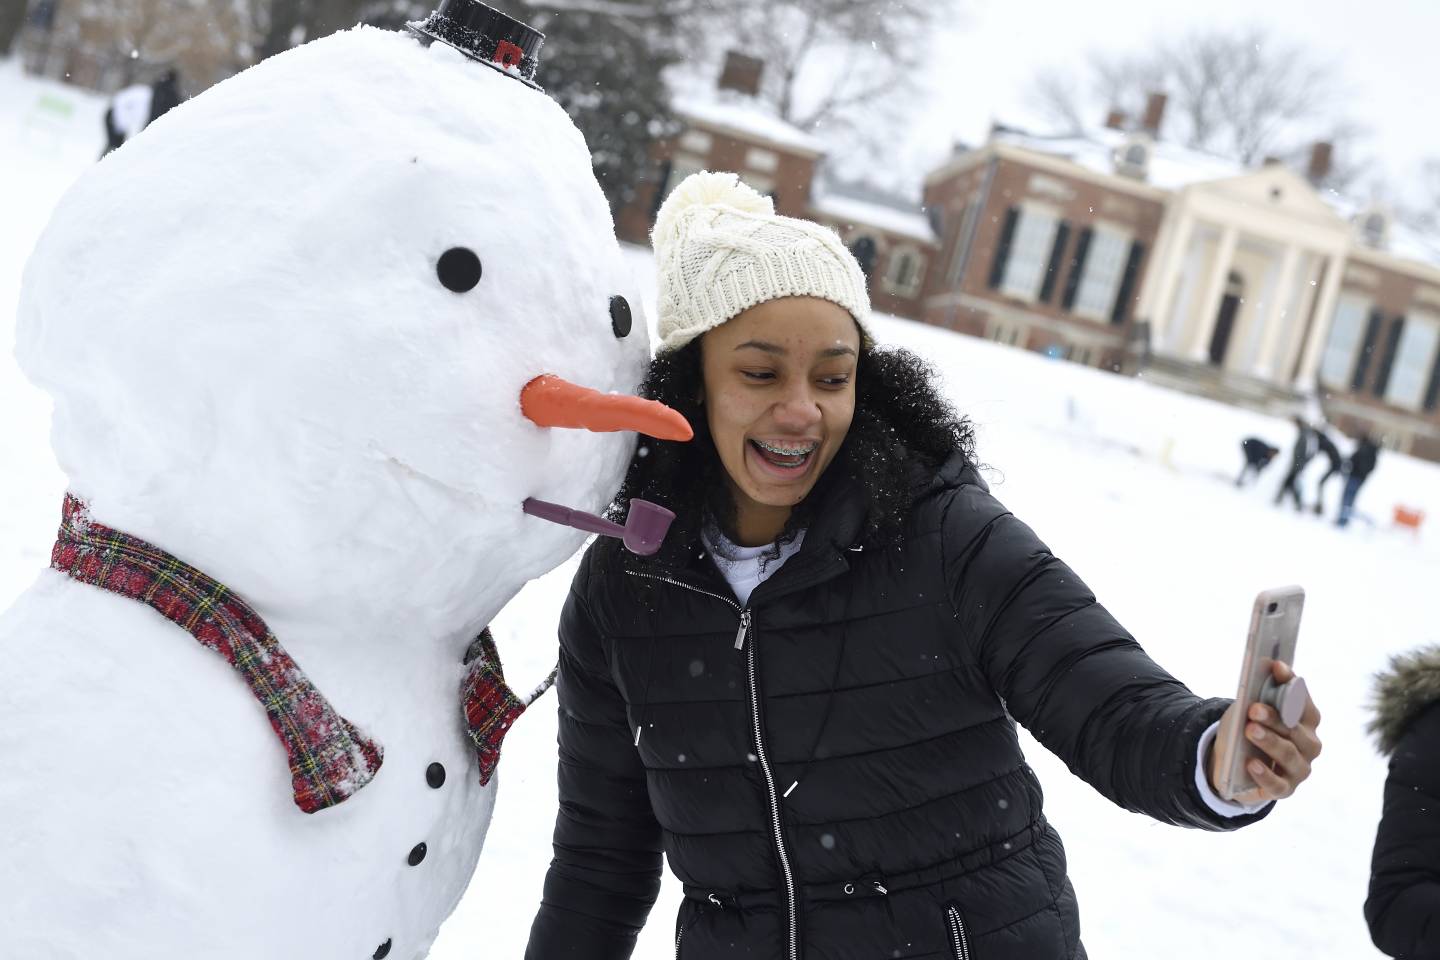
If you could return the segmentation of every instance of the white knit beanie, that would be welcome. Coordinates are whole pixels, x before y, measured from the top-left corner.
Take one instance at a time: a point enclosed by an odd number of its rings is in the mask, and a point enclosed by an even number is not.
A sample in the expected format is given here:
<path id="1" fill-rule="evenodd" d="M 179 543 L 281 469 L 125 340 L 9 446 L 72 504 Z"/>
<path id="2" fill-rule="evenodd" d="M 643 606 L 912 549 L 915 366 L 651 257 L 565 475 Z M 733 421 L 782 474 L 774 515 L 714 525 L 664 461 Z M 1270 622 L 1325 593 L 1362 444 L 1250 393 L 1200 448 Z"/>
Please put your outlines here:
<path id="1" fill-rule="evenodd" d="M 735 173 L 701 172 L 687 177 L 669 196 L 659 211 L 652 235 L 658 270 L 658 351 L 673 351 L 753 306 L 785 297 L 807 296 L 828 300 L 848 310 L 863 330 L 871 312 L 865 278 L 856 260 L 834 231 L 815 222 L 775 215 L 772 201 L 741 182 Z"/>

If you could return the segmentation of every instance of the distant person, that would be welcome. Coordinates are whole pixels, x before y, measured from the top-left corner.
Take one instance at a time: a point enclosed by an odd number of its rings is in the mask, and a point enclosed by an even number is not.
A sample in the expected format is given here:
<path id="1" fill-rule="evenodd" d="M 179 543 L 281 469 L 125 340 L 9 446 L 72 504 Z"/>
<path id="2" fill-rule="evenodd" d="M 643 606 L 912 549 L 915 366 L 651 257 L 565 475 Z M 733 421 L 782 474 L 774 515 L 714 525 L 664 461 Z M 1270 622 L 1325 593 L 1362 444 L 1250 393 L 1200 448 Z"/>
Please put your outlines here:
<path id="1" fill-rule="evenodd" d="M 1242 451 L 1245 461 L 1240 474 L 1235 481 L 1236 487 L 1243 487 L 1252 473 L 1257 481 L 1260 474 L 1281 450 L 1258 438 L 1250 437 L 1242 441 Z"/>
<path id="2" fill-rule="evenodd" d="M 1342 497 L 1341 509 L 1336 524 L 1343 528 L 1347 525 L 1353 514 L 1354 504 L 1362 485 L 1375 468 L 1378 458 L 1379 444 L 1368 434 L 1363 436 L 1356 449 L 1351 455 L 1347 464 L 1346 483 Z"/>
<path id="3" fill-rule="evenodd" d="M 1329 468 L 1317 483 L 1314 510 L 1315 515 L 1321 515 L 1323 511 L 1324 495 L 1324 488 L 1332 476 L 1343 475 L 1345 471 L 1345 461 L 1338 447 L 1322 427 L 1316 427 L 1315 432 L 1316 440 L 1320 452 L 1326 456 L 1329 462 Z"/>
<path id="4" fill-rule="evenodd" d="M 151 86 L 152 92 L 148 124 L 154 122 L 181 102 L 178 72 L 172 68 L 164 71 Z"/>
<path id="5" fill-rule="evenodd" d="M 1293 499 L 1297 510 L 1303 510 L 1303 501 L 1298 485 L 1298 478 L 1318 450 L 1317 434 L 1301 416 L 1297 415 L 1291 418 L 1298 430 L 1290 467 L 1275 498 L 1276 505 L 1280 505 L 1288 494 Z"/>
<path id="6" fill-rule="evenodd" d="M 135 84 L 118 91 L 113 98 L 104 116 L 107 144 L 102 157 L 122 145 L 155 120 L 180 102 L 177 71 L 169 68 L 151 84 Z"/>
<path id="7" fill-rule="evenodd" d="M 1376 716 L 1369 729 L 1377 735 L 1381 751 L 1390 757 L 1381 818 L 1373 851 L 1369 889 L 1363 911 L 1374 943 L 1386 955 L 1407 960 L 1433 960 L 1440 957 L 1440 761 L 1440 644 L 1394 658 L 1388 671 L 1377 679 Z"/>

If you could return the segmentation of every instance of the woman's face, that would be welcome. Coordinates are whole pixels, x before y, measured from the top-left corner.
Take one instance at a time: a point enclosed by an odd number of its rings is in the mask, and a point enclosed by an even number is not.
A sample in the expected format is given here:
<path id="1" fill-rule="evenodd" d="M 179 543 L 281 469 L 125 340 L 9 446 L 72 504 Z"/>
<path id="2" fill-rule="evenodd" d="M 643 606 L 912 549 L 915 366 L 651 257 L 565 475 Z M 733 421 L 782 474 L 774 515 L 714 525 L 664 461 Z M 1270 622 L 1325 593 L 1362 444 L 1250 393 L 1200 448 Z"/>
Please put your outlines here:
<path id="1" fill-rule="evenodd" d="M 860 339 L 858 328 L 848 311 L 826 300 L 805 297 L 774 300 L 750 309 L 705 334 L 702 342 L 703 402 L 711 436 L 731 482 L 742 537 L 766 542 L 779 534 L 793 506 L 806 497 L 840 449 L 854 416 L 856 392 L 855 377 Z"/>

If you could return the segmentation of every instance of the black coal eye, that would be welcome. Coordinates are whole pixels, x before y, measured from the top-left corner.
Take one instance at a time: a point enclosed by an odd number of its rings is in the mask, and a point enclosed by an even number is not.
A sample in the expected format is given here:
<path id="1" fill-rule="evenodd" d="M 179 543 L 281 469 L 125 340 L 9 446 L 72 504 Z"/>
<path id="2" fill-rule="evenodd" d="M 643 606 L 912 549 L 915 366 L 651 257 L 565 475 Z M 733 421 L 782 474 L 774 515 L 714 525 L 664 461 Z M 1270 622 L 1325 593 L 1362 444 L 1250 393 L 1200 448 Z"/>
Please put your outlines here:
<path id="1" fill-rule="evenodd" d="M 479 257 L 470 249 L 462 247 L 454 247 L 442 254 L 437 264 L 437 274 L 440 281 L 447 289 L 457 293 L 463 293 L 473 289 L 480 281 L 482 274 L 482 266 Z"/>
<path id="2" fill-rule="evenodd" d="M 631 332 L 633 317 L 631 308 L 627 300 L 622 296 L 613 296 L 610 301 L 610 314 L 612 321 L 612 328 L 617 338 L 623 339 Z"/>

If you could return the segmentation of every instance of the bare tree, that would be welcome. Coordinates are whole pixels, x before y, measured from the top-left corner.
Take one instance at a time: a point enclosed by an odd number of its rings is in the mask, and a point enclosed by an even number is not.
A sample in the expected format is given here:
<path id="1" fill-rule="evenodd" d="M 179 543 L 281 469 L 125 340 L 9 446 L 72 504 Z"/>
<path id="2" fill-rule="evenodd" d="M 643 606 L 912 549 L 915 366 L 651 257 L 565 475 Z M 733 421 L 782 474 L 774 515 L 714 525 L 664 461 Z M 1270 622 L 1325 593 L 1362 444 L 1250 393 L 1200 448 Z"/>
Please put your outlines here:
<path id="1" fill-rule="evenodd" d="M 958 10 L 959 0 L 733 0 L 711 4 L 705 21 L 711 35 L 724 35 L 768 63 L 764 94 L 784 119 L 804 129 L 864 126 L 860 118 L 881 101 L 902 98 L 914 89 L 910 79 L 926 57 L 929 37 Z"/>
<path id="2" fill-rule="evenodd" d="M 159 65 L 178 67 L 184 90 L 192 95 L 248 63 L 251 39 L 245 0 L 210 2 L 203 0 L 68 0 L 59 7 L 59 15 L 75 23 L 79 35 L 89 48 L 126 64 L 124 82 L 143 79 L 142 73 Z"/>
<path id="3" fill-rule="evenodd" d="M 1440 156 L 1426 160 L 1421 173 L 1417 200 L 1401 204 L 1401 217 L 1405 222 L 1416 230 L 1431 234 L 1440 234 Z"/>
<path id="4" fill-rule="evenodd" d="M 5 0 L 0 6 L 0 57 L 8 55 L 16 37 L 24 25 L 28 7 L 26 0 Z"/>
<path id="5" fill-rule="evenodd" d="M 1078 132 L 1099 121 L 1109 109 L 1119 109 L 1132 119 L 1138 116 L 1148 92 L 1163 91 L 1170 96 L 1163 135 L 1191 147 L 1231 157 L 1249 166 L 1268 156 L 1281 157 L 1312 141 L 1327 138 L 1351 146 L 1360 138 L 1360 130 L 1342 117 L 1336 67 L 1257 28 L 1234 30 L 1209 28 L 1156 44 L 1141 52 L 1092 56 L 1082 76 L 1061 70 L 1043 73 L 1031 88 L 1031 103 L 1068 132 Z"/>

